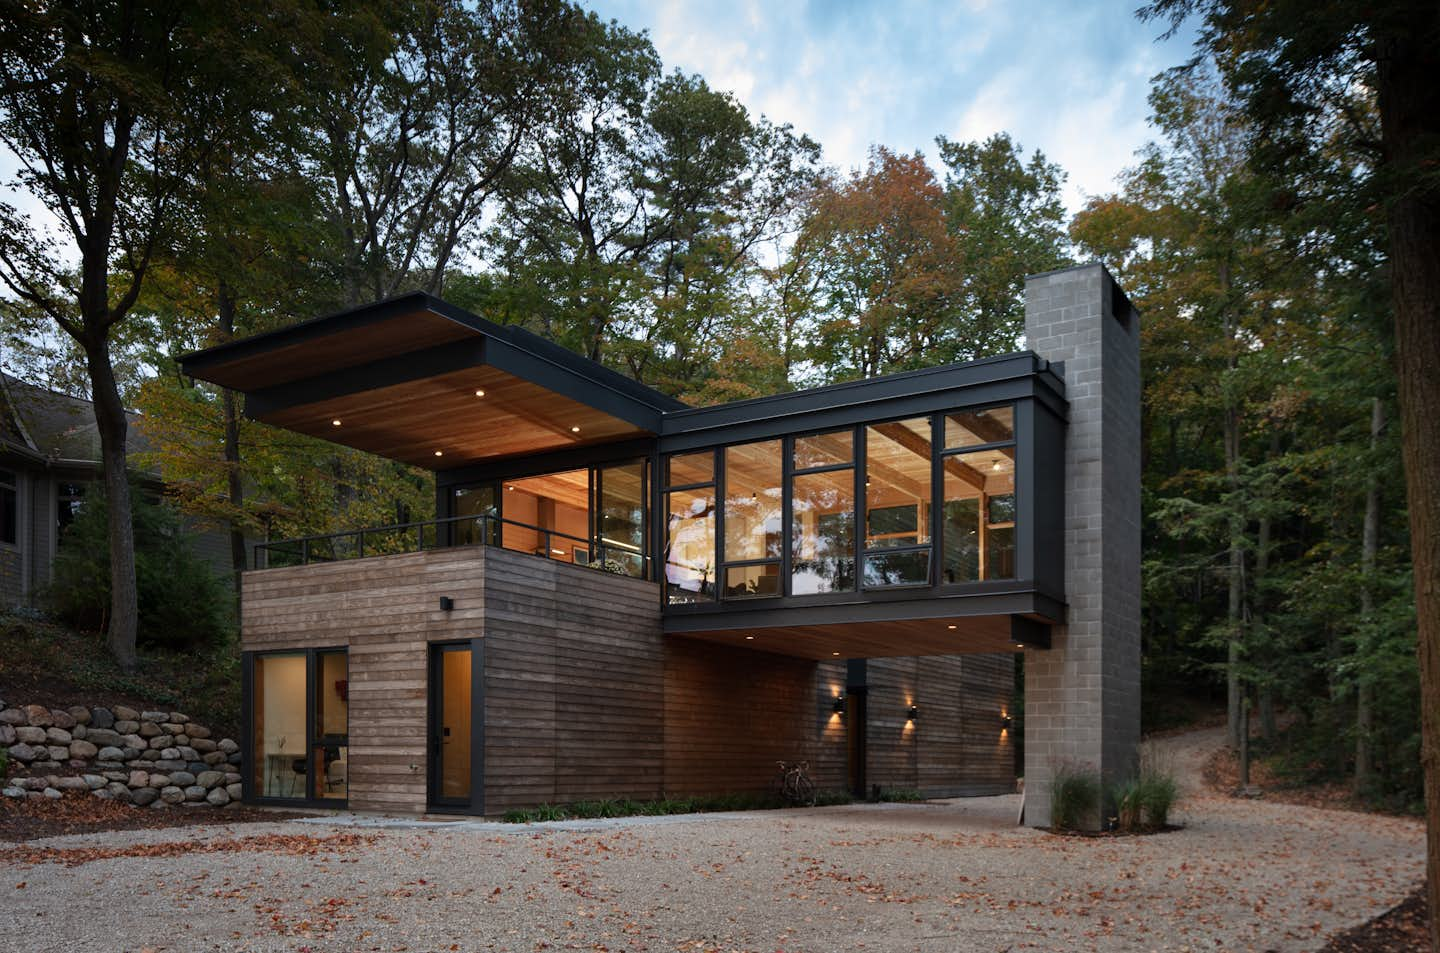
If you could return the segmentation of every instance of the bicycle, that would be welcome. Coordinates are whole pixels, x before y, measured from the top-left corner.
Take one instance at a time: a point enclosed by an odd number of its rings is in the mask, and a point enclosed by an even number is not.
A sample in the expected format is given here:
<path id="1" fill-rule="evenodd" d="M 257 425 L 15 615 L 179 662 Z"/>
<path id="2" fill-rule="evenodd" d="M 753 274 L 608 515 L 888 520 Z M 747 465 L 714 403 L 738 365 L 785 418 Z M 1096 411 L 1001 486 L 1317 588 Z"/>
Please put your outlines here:
<path id="1" fill-rule="evenodd" d="M 777 782 L 780 797 L 787 804 L 793 806 L 815 806 L 815 787 L 808 775 L 808 761 L 789 762 L 778 761 L 779 775 Z"/>

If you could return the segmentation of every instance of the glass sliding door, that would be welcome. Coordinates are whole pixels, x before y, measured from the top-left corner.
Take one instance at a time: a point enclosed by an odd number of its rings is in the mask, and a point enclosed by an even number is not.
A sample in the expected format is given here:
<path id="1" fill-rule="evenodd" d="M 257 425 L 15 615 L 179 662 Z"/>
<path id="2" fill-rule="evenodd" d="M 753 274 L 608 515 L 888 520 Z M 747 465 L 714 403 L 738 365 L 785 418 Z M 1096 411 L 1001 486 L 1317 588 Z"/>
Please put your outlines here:
<path id="1" fill-rule="evenodd" d="M 249 696 L 251 749 L 248 780 L 251 796 L 260 799 L 344 801 L 348 796 L 348 659 L 344 648 L 256 654 L 250 658 Z"/>

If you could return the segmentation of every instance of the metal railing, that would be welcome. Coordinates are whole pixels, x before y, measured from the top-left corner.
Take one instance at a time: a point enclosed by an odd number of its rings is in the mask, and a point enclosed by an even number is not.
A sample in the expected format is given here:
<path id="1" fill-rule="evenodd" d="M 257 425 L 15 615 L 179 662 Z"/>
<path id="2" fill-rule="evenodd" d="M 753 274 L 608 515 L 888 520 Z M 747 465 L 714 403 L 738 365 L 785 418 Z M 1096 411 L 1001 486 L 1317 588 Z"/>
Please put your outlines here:
<path id="1" fill-rule="evenodd" d="M 638 551 L 591 540 L 552 529 L 490 515 L 475 515 L 397 524 L 257 544 L 254 553 L 254 569 L 278 568 L 465 546 L 492 546 L 548 558 L 563 557 L 564 561 L 643 578 L 648 575 L 648 558 Z"/>

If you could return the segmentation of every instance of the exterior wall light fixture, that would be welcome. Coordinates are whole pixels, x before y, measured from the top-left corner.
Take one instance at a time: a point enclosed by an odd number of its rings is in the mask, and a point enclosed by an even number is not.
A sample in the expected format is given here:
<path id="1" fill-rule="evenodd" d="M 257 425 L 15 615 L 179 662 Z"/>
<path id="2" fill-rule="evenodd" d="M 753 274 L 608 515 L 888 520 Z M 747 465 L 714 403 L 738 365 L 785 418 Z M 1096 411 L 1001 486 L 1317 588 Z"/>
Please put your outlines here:
<path id="1" fill-rule="evenodd" d="M 918 707 L 912 703 L 907 710 L 907 719 L 912 722 L 917 720 L 918 714 Z"/>
<path id="2" fill-rule="evenodd" d="M 448 596 L 441 596 L 439 600 L 440 610 L 448 612 L 454 610 L 454 599 Z"/>
<path id="3" fill-rule="evenodd" d="M 1001 721 L 1001 727 L 1003 731 L 1009 731 L 1013 725 L 1013 721 L 1011 716 L 1007 714 L 1002 714 Z"/>
<path id="4" fill-rule="evenodd" d="M 832 709 L 835 714 L 843 716 L 846 706 L 846 699 L 844 694 L 839 694 L 834 699 Z"/>

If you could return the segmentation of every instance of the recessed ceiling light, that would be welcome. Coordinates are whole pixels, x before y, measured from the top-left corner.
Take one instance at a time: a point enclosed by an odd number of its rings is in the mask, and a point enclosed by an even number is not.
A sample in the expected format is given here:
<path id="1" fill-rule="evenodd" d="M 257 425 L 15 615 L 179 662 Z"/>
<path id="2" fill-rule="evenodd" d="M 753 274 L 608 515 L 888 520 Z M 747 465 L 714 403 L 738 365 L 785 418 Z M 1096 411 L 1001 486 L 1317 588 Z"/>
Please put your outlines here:
<path id="1" fill-rule="evenodd" d="M 443 456 L 443 451 L 439 450 L 435 450 L 434 453 L 435 457 L 439 457 Z"/>
<path id="2" fill-rule="evenodd" d="M 341 426 L 342 422 L 340 419 L 336 418 L 331 421 L 332 425 L 333 426 L 337 427 Z"/>
<path id="3" fill-rule="evenodd" d="M 959 627 L 958 626 L 954 624 L 949 624 L 951 625 L 947 625 L 947 629 L 951 630 L 955 630 Z"/>
<path id="4" fill-rule="evenodd" d="M 837 651 L 833 651 L 835 652 L 832 652 L 832 656 L 838 656 L 841 654 Z"/>
<path id="5" fill-rule="evenodd" d="M 478 397 L 484 397 L 486 392 L 482 389 L 476 389 L 474 393 Z"/>
<path id="6" fill-rule="evenodd" d="M 581 429 L 579 426 L 573 426 L 570 428 L 572 433 L 580 433 Z"/>
<path id="7" fill-rule="evenodd" d="M 746 635 L 745 638 L 747 640 L 754 640 L 755 637 L 752 635 Z"/>
<path id="8" fill-rule="evenodd" d="M 1018 642 L 1014 645 L 1018 648 L 1024 648 L 1024 647 L 1023 643 L 1018 643 Z"/>

